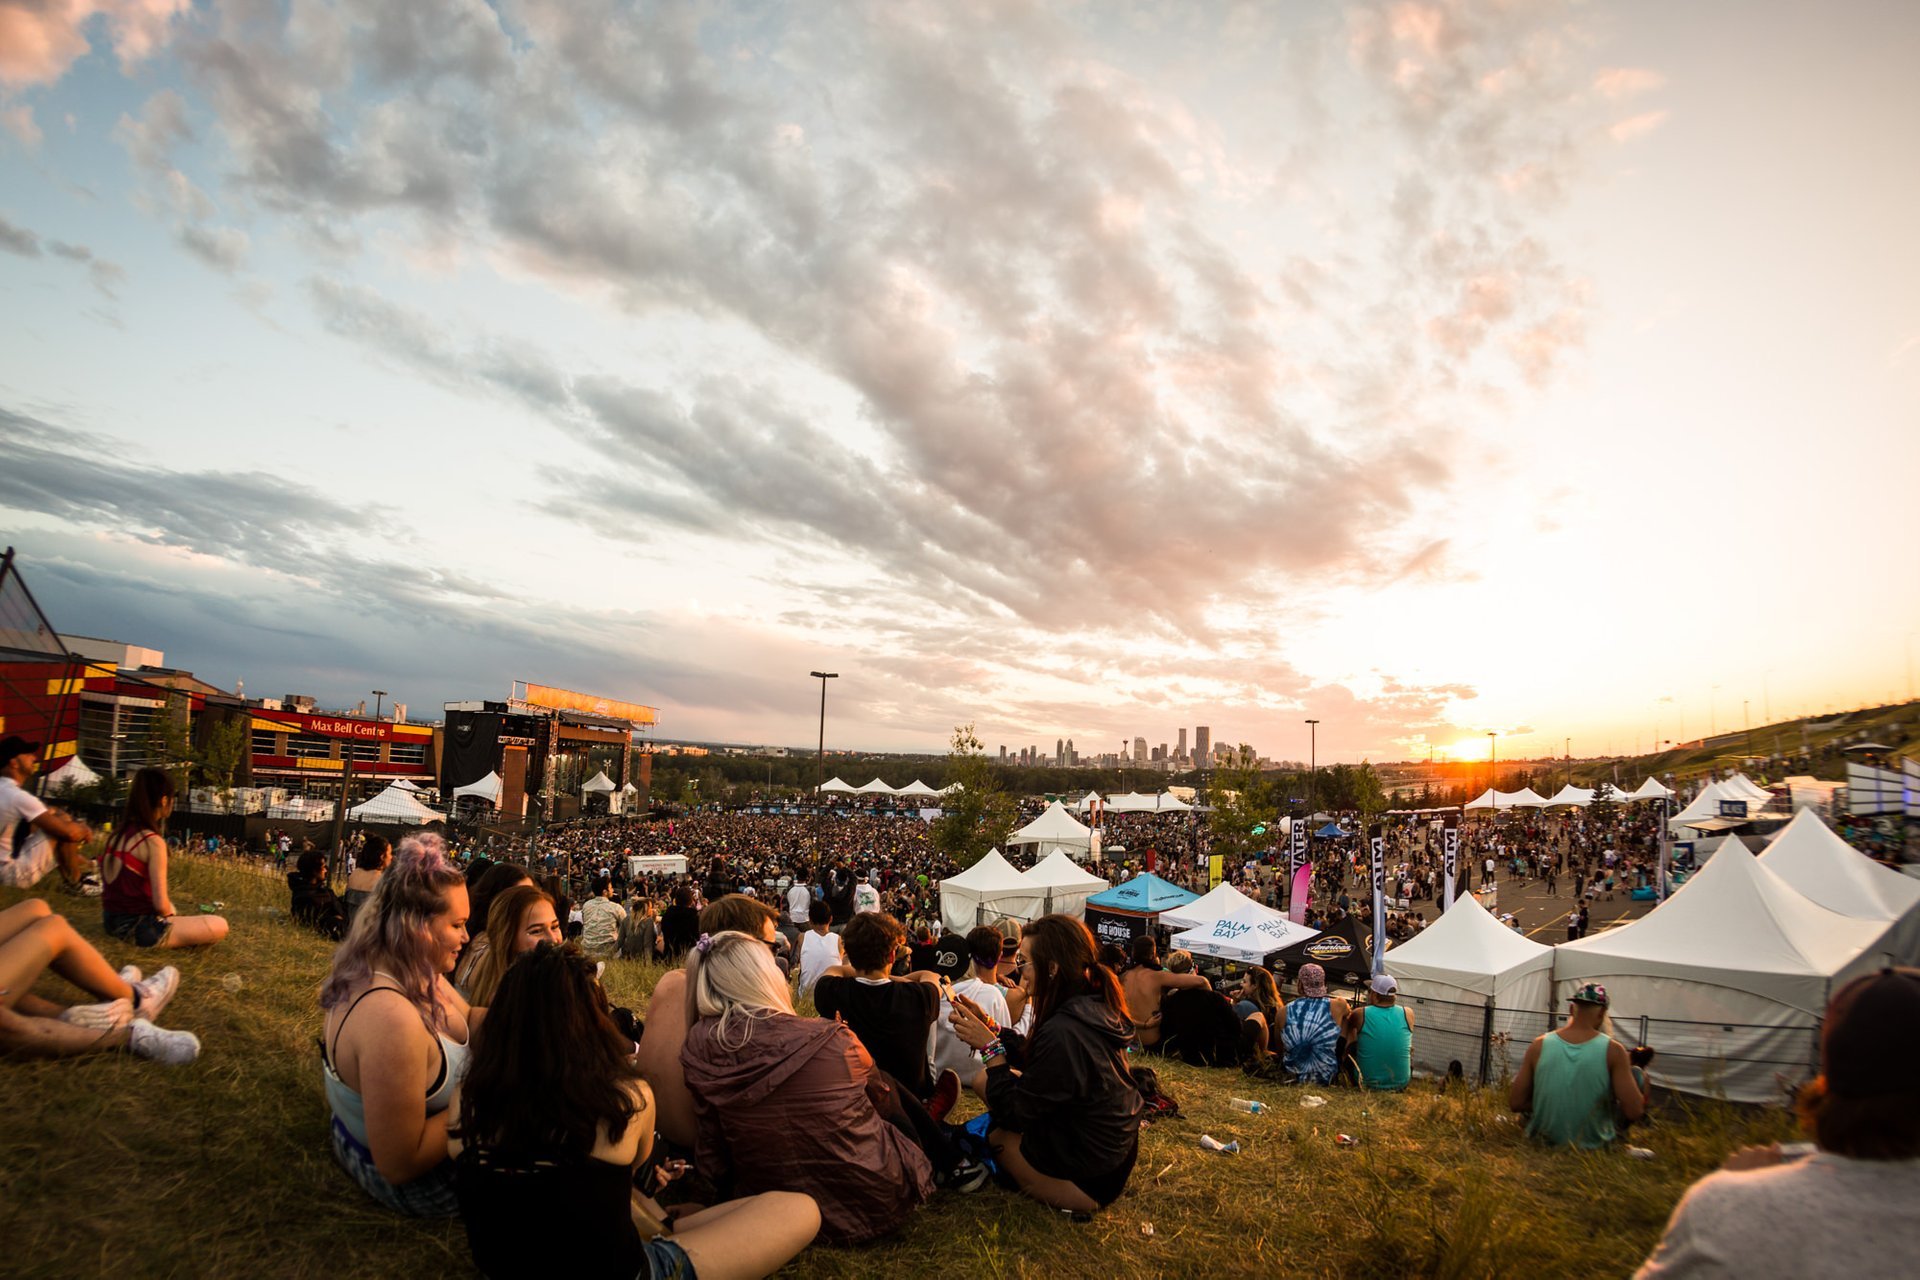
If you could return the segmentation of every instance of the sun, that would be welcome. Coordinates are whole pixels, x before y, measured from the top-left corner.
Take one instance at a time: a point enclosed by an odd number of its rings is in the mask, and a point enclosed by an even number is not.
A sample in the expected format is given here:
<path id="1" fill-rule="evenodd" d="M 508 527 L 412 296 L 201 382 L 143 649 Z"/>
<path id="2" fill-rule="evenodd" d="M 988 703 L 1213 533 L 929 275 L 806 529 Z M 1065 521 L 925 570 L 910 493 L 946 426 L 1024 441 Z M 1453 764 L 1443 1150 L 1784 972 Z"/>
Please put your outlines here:
<path id="1" fill-rule="evenodd" d="M 1455 761 L 1473 761 L 1489 756 L 1489 741 L 1485 736 L 1459 740 L 1446 750 L 1448 755 Z"/>

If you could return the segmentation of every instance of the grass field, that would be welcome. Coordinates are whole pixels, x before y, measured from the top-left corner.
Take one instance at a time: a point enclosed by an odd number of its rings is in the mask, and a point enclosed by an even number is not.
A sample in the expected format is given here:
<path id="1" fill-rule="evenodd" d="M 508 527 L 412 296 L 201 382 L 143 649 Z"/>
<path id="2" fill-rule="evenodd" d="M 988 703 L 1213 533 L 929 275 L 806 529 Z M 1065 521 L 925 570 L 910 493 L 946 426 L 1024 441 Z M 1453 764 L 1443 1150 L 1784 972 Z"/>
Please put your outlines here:
<path id="1" fill-rule="evenodd" d="M 1423 1086 L 1386 1098 L 1325 1089 L 1326 1106 L 1302 1109 L 1303 1090 L 1172 1064 L 1161 1075 L 1187 1116 L 1149 1128 L 1129 1191 L 1109 1211 L 1082 1225 L 991 1187 L 970 1196 L 940 1196 L 890 1242 L 858 1250 L 810 1249 L 787 1272 L 796 1276 L 987 1277 L 1171 1276 L 1621 1276 L 1651 1249 L 1682 1190 L 1737 1145 L 1786 1136 L 1787 1117 L 1706 1103 L 1672 1113 L 1635 1135 L 1655 1159 L 1543 1152 L 1527 1143 L 1495 1094 Z M 284 885 L 238 868 L 176 858 L 172 877 L 177 902 L 225 901 L 233 936 L 210 953 L 167 953 L 183 972 L 183 988 L 162 1021 L 198 1032 L 206 1050 L 195 1066 L 172 1069 L 119 1055 L 59 1061 L 0 1060 L 0 1089 L 11 1104 L 0 1137 L 0 1271 L 13 1276 L 336 1277 L 471 1274 L 460 1225 L 397 1220 L 374 1206 L 332 1163 L 317 1062 L 315 991 L 330 945 L 286 922 Z M 115 962 L 154 965 L 158 957 L 103 938 L 94 903 L 55 895 L 53 901 Z M 658 970 L 616 961 L 606 978 L 614 998 L 643 1009 Z M 566 1273 L 565 1224 L 529 1222 L 527 1230 L 551 1233 L 556 1270 Z M 1196 1145 L 1202 1132 L 1243 1144 L 1239 1156 L 1215 1156 Z M 1265 1116 L 1231 1111 L 1233 1095 L 1265 1100 Z M 38 989 L 59 1000 L 74 996 L 52 977 Z M 1350 1150 L 1333 1141 L 1343 1131 L 1360 1139 Z M 24 895 L 0 889 L 0 908 Z"/>

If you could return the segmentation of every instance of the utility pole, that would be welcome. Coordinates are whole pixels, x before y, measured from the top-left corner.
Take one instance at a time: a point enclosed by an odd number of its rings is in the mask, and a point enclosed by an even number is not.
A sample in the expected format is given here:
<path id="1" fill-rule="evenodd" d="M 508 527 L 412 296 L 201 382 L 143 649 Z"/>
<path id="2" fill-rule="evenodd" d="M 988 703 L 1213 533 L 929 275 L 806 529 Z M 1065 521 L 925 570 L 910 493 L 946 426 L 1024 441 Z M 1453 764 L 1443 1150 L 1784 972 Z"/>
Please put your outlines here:
<path id="1" fill-rule="evenodd" d="M 810 676 L 821 681 L 819 732 L 816 763 L 816 812 L 820 797 L 820 788 L 823 782 L 824 742 L 824 721 L 827 681 L 838 676 L 838 673 L 818 671 L 811 671 Z"/>
<path id="2" fill-rule="evenodd" d="M 383 700 L 386 695 L 386 690 L 370 690 L 376 698 L 376 709 L 374 718 L 377 722 L 381 717 L 381 709 Z"/>
<path id="3" fill-rule="evenodd" d="M 345 764 L 332 832 L 332 850 L 330 860 L 330 878 L 339 879 L 344 869 L 345 822 L 349 794 L 353 780 L 354 746 L 350 738 L 343 742 Z"/>
<path id="4" fill-rule="evenodd" d="M 1318 719 L 1308 719 L 1304 721 L 1310 728 L 1310 750 L 1309 823 L 1311 828 L 1312 811 L 1316 808 L 1317 784 L 1317 729 Z"/>
<path id="5" fill-rule="evenodd" d="M 1489 788 L 1490 798 L 1496 817 L 1498 812 L 1497 797 L 1497 768 L 1496 731 L 1488 731 L 1490 760 Z"/>

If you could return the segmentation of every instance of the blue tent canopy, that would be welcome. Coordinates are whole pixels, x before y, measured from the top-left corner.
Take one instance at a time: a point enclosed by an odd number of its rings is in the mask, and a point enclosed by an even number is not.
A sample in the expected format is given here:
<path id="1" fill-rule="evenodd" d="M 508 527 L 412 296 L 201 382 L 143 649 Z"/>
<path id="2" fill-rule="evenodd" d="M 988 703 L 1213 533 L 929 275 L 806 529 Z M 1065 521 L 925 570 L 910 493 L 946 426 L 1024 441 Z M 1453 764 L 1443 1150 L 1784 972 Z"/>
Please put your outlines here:
<path id="1" fill-rule="evenodd" d="M 1315 833 L 1318 837 L 1329 838 L 1336 838 L 1348 834 L 1335 823 L 1328 823 Z"/>
<path id="2" fill-rule="evenodd" d="M 1143 873 L 1086 899 L 1087 907 L 1139 912 L 1157 912 L 1184 905 L 1195 900 L 1198 895 L 1166 881 L 1151 873 Z"/>

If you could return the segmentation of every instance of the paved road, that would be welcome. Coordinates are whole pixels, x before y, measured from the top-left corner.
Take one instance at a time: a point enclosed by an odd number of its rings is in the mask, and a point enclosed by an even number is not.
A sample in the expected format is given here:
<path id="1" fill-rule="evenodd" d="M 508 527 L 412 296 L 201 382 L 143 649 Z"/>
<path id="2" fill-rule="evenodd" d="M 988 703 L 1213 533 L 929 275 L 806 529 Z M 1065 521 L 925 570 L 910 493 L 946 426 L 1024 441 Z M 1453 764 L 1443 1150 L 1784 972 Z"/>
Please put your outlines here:
<path id="1" fill-rule="evenodd" d="M 1546 943 L 1565 941 L 1565 920 L 1574 903 L 1572 876 L 1559 877 L 1556 896 L 1547 894 L 1544 879 L 1517 880 L 1510 876 L 1499 876 L 1495 883 L 1497 906 L 1489 905 L 1496 914 L 1512 913 L 1524 934 Z M 1604 894 L 1594 903 L 1587 930 L 1589 937 L 1614 924 L 1646 915 L 1656 905 L 1650 901 L 1632 901 L 1628 892 L 1621 887 L 1610 902 Z M 1474 883 L 1478 892 L 1480 879 L 1476 875 Z"/>

